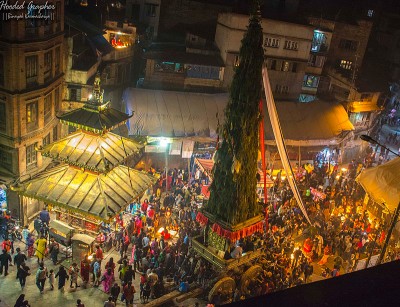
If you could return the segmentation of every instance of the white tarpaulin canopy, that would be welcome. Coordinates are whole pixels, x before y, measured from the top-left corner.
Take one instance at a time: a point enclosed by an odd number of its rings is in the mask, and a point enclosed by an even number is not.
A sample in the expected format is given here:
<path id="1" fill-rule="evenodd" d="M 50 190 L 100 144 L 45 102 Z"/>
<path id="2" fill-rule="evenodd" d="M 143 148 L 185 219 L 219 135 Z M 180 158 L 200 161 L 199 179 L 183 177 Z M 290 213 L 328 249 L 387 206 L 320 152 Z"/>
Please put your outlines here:
<path id="1" fill-rule="evenodd" d="M 364 189 L 374 201 L 381 204 L 385 203 L 389 210 L 393 212 L 400 202 L 400 158 L 396 158 L 382 165 L 375 167 L 363 170 L 357 178 L 356 181 L 360 183 Z"/>
<path id="2" fill-rule="evenodd" d="M 166 137 L 188 137 L 192 136 L 216 139 L 218 121 L 216 116 L 218 112 L 219 123 L 224 124 L 224 110 L 229 98 L 229 94 L 211 94 L 156 90 L 135 88 L 127 88 L 122 96 L 125 110 L 128 114 L 135 113 L 129 120 L 129 134 Z M 346 112 L 342 105 L 329 102 L 319 101 L 305 103 L 278 101 L 276 106 L 284 135 L 288 145 L 316 146 L 335 145 L 343 138 L 339 135 L 344 131 L 354 130 Z M 268 144 L 274 143 L 274 136 L 269 118 L 265 115 L 265 138 Z"/>

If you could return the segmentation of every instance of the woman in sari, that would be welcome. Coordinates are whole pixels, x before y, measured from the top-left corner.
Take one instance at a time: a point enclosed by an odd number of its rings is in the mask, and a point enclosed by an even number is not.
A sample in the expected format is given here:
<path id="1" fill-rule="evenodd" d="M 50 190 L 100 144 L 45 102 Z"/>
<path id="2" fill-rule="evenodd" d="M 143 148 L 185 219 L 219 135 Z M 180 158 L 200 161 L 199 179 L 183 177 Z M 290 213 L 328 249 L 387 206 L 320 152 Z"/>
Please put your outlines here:
<path id="1" fill-rule="evenodd" d="M 110 290 L 115 280 L 114 275 L 111 268 L 108 268 L 104 274 L 101 279 L 104 291 L 104 292 L 109 293 L 110 293 Z"/>

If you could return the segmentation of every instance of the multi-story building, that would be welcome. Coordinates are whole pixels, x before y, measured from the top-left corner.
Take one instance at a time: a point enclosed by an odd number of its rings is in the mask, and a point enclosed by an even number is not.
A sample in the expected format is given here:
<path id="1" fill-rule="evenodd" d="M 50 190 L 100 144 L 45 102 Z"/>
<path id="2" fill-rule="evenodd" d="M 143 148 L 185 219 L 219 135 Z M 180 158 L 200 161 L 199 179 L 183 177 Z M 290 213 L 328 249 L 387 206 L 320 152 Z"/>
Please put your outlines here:
<path id="1" fill-rule="evenodd" d="M 126 3 L 125 13 L 129 21 L 135 24 L 141 24 L 145 25 L 144 33 L 146 34 L 147 39 L 156 39 L 158 34 L 160 14 L 161 0 L 127 0 Z"/>
<path id="2" fill-rule="evenodd" d="M 302 88 L 302 93 L 299 98 L 299 102 L 308 102 L 312 101 L 316 99 L 317 92 L 319 87 L 324 85 L 321 82 L 321 77 L 323 70 L 324 65 L 326 61 L 329 48 L 332 36 L 333 27 L 330 27 L 327 25 L 323 26 L 320 26 L 314 29 L 314 31 L 310 53 L 308 62 L 305 71 Z"/>
<path id="3" fill-rule="evenodd" d="M 308 25 L 296 24 L 283 21 L 262 18 L 262 25 L 264 36 L 264 44 L 265 59 L 269 73 L 271 85 L 276 99 L 295 100 L 299 100 L 301 95 L 310 95 L 308 89 L 303 89 L 303 82 L 310 56 L 310 52 L 314 35 L 314 27 Z M 234 67 L 239 65 L 239 48 L 248 23 L 248 16 L 230 13 L 223 13 L 219 15 L 216 31 L 215 42 L 220 51 L 223 60 L 225 64 L 223 83 L 224 87 L 228 88 L 232 80 L 234 73 Z M 312 85 L 319 86 L 314 77 Z"/>
<path id="4" fill-rule="evenodd" d="M 371 60 L 367 61 L 365 58 L 367 47 L 373 23 L 371 19 L 371 12 L 366 12 L 363 18 L 359 16 L 353 20 L 348 20 L 339 17 L 335 20 L 313 17 L 309 17 L 309 22 L 318 29 L 326 29 L 331 35 L 331 42 L 326 54 L 326 61 L 322 71 L 318 88 L 318 97 L 325 99 L 330 99 L 342 103 L 349 115 L 350 120 L 354 126 L 355 130 L 344 143 L 344 162 L 357 157 L 364 143 L 357 136 L 368 132 L 371 128 L 380 111 L 384 99 L 386 98 L 385 87 L 388 89 L 388 85 L 383 84 L 384 78 L 377 78 L 378 72 L 371 74 Z"/>
<path id="5" fill-rule="evenodd" d="M 50 17 L 46 19 L 34 18 L 37 15 L 35 11 L 28 10 L 12 13 L 15 14 L 19 13 L 28 14 L 27 18 L 2 20 L 0 30 L 0 169 L 13 176 L 18 177 L 26 174 L 33 175 L 45 167 L 51 161 L 42 158 L 35 149 L 39 146 L 57 140 L 60 132 L 56 115 L 61 105 L 62 81 L 64 73 L 63 62 L 64 49 L 63 45 L 64 33 L 64 0 L 49 0 L 46 4 L 54 5 L 54 9 L 50 8 L 40 13 Z M 32 18 L 28 17 L 32 13 Z"/>
<path id="6" fill-rule="evenodd" d="M 145 76 L 143 82 L 143 87 L 157 89 L 180 90 L 207 92 L 218 92 L 223 91 L 223 81 L 224 64 L 220 56 L 219 51 L 212 42 L 188 32 L 185 44 L 168 43 L 164 44 L 153 44 L 144 55 L 146 62 Z"/>

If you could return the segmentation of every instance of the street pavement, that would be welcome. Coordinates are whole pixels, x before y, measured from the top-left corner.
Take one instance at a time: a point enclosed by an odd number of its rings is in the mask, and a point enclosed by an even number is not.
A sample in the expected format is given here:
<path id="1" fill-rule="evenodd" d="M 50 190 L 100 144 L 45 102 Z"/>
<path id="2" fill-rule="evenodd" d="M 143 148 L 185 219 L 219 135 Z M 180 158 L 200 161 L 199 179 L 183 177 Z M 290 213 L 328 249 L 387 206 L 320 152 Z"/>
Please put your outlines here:
<path id="1" fill-rule="evenodd" d="M 36 307 L 53 306 L 51 307 L 62 306 L 68 307 L 76 306 L 77 299 L 81 299 L 86 307 L 92 307 L 103 306 L 104 302 L 108 299 L 108 295 L 102 291 L 102 285 L 98 288 L 94 288 L 90 286 L 86 289 L 80 287 L 77 289 L 70 289 L 68 280 L 66 283 L 64 294 L 57 289 L 58 278 L 56 279 L 54 291 L 50 290 L 49 280 L 46 281 L 44 294 L 40 294 L 35 282 L 35 276 L 38 266 L 36 256 L 28 259 L 27 264 L 31 270 L 31 274 L 27 279 L 25 288 L 22 291 L 19 282 L 16 278 L 16 266 L 9 267 L 9 275 L 5 277 L 0 275 L 0 307 L 7 306 L 13 306 L 20 294 L 24 293 L 26 298 L 32 307 Z M 119 260 L 119 255 L 113 248 L 110 253 L 104 253 L 105 259 L 102 263 L 102 272 L 104 272 L 104 266 L 110 257 L 114 257 L 115 262 Z M 136 274 L 136 279 L 133 283 L 137 292 L 135 295 L 134 305 L 140 306 L 139 291 L 139 283 L 140 279 L 138 274 Z M 45 265 L 49 270 L 53 269 L 57 274 L 59 266 L 54 266 L 50 259 L 45 259 Z M 17 243 L 14 248 L 19 247 L 24 251 L 24 243 Z M 121 284 L 118 277 L 118 264 L 115 271 L 117 283 Z M 118 305 L 122 306 L 126 304 L 119 301 Z M 82 280 L 78 279 L 78 284 L 82 284 Z M 63 262 L 64 264 L 69 262 Z"/>

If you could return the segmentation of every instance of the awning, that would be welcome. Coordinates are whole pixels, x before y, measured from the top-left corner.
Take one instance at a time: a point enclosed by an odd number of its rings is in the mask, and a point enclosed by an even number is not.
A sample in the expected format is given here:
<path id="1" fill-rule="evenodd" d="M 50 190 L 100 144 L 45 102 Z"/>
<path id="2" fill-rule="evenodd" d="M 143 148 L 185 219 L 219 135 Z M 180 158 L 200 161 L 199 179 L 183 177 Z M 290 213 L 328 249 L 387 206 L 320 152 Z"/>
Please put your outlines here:
<path id="1" fill-rule="evenodd" d="M 202 172 L 206 172 L 207 176 L 211 179 L 212 179 L 212 170 L 214 163 L 215 162 L 211 159 L 201 159 L 195 158 L 195 164 L 199 167 Z M 260 180 L 257 184 L 258 187 L 263 187 L 264 183 L 264 175 L 261 169 L 257 169 L 260 176 Z M 273 186 L 274 182 L 270 179 L 268 175 L 267 174 L 266 184 L 267 188 Z"/>
<path id="2" fill-rule="evenodd" d="M 65 236 L 72 234 L 75 229 L 67 224 L 61 221 L 55 220 L 51 220 L 49 224 L 49 227 L 64 235 Z"/>
<path id="3" fill-rule="evenodd" d="M 212 173 L 211 173 L 214 163 L 212 159 L 203 159 L 195 158 L 195 162 L 198 167 L 199 167 L 202 172 L 206 172 L 208 176 L 211 176 Z"/>
<path id="4" fill-rule="evenodd" d="M 41 174 L 37 177 L 24 183 L 21 183 L 22 187 L 13 187 L 19 194 L 36 199 L 80 213 L 89 215 L 98 220 L 107 221 L 123 210 L 136 198 L 144 193 L 156 180 L 152 175 L 123 166 L 119 166 L 114 168 L 106 174 L 98 174 L 88 171 L 84 171 L 79 168 L 71 167 L 67 165 L 61 165 Z"/>
<path id="5" fill-rule="evenodd" d="M 73 241 L 77 241 L 82 242 L 88 245 L 92 244 L 95 240 L 95 238 L 85 234 L 76 234 L 70 239 Z"/>
<path id="6" fill-rule="evenodd" d="M 353 113 L 368 112 L 378 111 L 382 109 L 377 105 L 375 103 L 363 102 L 353 102 L 349 107 L 349 111 Z"/>
<path id="7" fill-rule="evenodd" d="M 229 94 L 210 94 L 156 90 L 136 88 L 127 88 L 122 96 L 126 112 L 130 114 L 135 113 L 129 121 L 130 135 L 142 135 L 164 137 L 193 137 L 211 140 L 216 140 L 217 134 L 218 120 L 221 125 L 224 121 L 224 110 L 229 98 Z M 315 146 L 330 145 L 337 145 L 343 137 L 342 132 L 355 130 L 349 119 L 347 112 L 341 104 L 322 101 L 316 101 L 305 103 L 278 101 L 277 110 L 287 145 Z M 266 144 L 274 142 L 272 127 L 268 116 L 265 116 L 265 134 Z"/>
<path id="8" fill-rule="evenodd" d="M 360 183 L 364 189 L 374 201 L 380 204 L 384 203 L 392 213 L 396 209 L 400 202 L 400 158 L 396 158 L 382 165 L 375 167 L 363 170 L 355 180 Z"/>
<path id="9" fill-rule="evenodd" d="M 58 160 L 63 162 L 90 170 L 100 172 L 105 172 L 114 167 L 122 163 L 125 159 L 134 154 L 138 154 L 144 146 L 134 141 L 109 132 L 102 135 L 97 135 L 82 131 L 77 131 L 64 138 L 50 144 L 46 145 L 43 149 L 39 150 L 43 156 Z"/>

